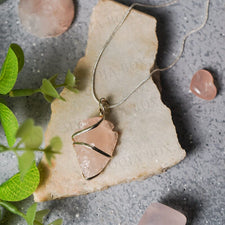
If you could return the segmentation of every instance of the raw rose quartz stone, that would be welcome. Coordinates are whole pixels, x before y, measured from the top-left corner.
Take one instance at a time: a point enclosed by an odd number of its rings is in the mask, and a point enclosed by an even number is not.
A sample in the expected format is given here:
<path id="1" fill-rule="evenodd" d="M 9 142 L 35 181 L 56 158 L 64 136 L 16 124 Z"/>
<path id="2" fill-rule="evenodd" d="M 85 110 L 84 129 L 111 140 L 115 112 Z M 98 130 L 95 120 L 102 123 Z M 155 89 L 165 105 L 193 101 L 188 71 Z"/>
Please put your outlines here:
<path id="1" fill-rule="evenodd" d="M 71 24 L 74 17 L 74 5 L 73 0 L 20 0 L 19 7 L 19 15 L 22 23 L 29 32 L 39 37 L 48 37 L 57 36 L 61 34 L 67 30 Z"/>
<path id="2" fill-rule="evenodd" d="M 214 81 L 212 76 L 211 73 L 206 70 L 198 70 L 194 75 L 191 82 L 190 89 L 192 92 L 192 93 L 201 98 L 207 100 L 211 100 L 215 98 L 217 94 L 217 89 L 215 85 L 214 86 Z"/>
<path id="3" fill-rule="evenodd" d="M 176 210 L 173 209 L 167 206 L 160 203 L 154 203 L 150 205 L 145 212 L 138 225 L 185 225 L 187 221 L 186 217 L 182 214 Z"/>
<path id="4" fill-rule="evenodd" d="M 74 141 L 87 143 L 94 146 L 98 148 L 112 157 L 117 142 L 118 136 L 117 132 L 113 131 L 114 126 L 110 121 L 104 120 L 99 126 L 92 130 L 74 137 Z M 97 175 L 102 172 L 110 160 L 110 158 L 103 155 L 91 149 L 81 145 L 74 145 L 77 156 L 83 176 L 87 179 L 91 178 Z M 86 128 L 98 122 L 102 117 L 93 117 L 95 118 L 90 118 L 80 123 L 80 129 Z"/>

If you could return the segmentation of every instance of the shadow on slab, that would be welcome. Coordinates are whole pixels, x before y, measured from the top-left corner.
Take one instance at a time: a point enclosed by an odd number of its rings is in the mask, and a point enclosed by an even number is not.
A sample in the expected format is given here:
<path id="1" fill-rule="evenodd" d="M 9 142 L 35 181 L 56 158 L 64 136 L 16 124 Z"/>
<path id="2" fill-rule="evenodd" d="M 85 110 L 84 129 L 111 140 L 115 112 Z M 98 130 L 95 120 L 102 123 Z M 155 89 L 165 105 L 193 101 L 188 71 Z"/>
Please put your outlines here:
<path id="1" fill-rule="evenodd" d="M 167 72 L 161 73 L 161 79 L 160 77 L 162 87 L 162 91 L 161 96 L 163 102 L 166 106 L 170 108 L 174 125 L 175 125 L 178 137 L 179 142 L 182 148 L 186 150 L 187 154 L 191 153 L 195 149 L 198 144 L 193 138 L 190 142 L 190 122 L 184 116 L 184 110 L 182 107 L 181 103 L 178 99 L 179 96 L 174 96 L 173 89 L 175 82 L 172 78 L 168 79 L 168 76 L 162 76 L 168 72 Z M 157 35 L 159 43 L 159 46 L 157 55 L 156 64 L 159 68 L 163 68 L 168 60 L 170 60 L 168 52 L 171 52 L 170 47 L 175 34 L 174 29 L 174 25 L 171 20 L 171 15 L 167 13 L 167 11 L 162 8 L 157 9 L 151 8 L 153 9 L 147 9 L 143 7 L 135 7 L 135 8 L 152 16 L 156 18 L 157 22 Z M 117 0 L 117 2 L 124 4 L 129 6 L 136 1 Z M 169 8 L 174 6 L 170 6 Z"/>

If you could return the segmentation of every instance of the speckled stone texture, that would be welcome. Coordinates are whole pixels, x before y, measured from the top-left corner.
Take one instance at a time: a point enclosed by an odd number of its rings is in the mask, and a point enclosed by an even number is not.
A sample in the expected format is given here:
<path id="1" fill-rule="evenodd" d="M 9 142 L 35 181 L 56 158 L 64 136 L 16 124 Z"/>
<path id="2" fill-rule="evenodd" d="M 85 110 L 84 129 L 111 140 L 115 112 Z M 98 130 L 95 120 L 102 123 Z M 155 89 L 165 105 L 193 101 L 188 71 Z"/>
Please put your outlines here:
<path id="1" fill-rule="evenodd" d="M 104 191 L 87 195 L 39 204 L 40 209 L 48 207 L 52 210 L 47 221 L 60 217 L 64 218 L 64 225 L 136 225 L 146 209 L 151 202 L 159 201 L 178 210 L 186 215 L 188 219 L 188 225 L 225 225 L 225 204 L 224 200 L 225 192 L 225 155 L 224 151 L 225 143 L 225 82 L 224 78 L 225 68 L 224 60 L 225 56 L 225 30 L 224 26 L 225 16 L 225 0 L 212 0 L 210 7 L 210 14 L 208 22 L 204 29 L 188 39 L 183 57 L 174 68 L 161 74 L 162 85 L 163 89 L 162 97 L 165 104 L 171 108 L 174 122 L 176 126 L 179 140 L 182 146 L 188 152 L 185 160 L 165 173 L 145 180 L 116 186 Z M 79 58 L 83 57 L 86 44 L 89 19 L 93 7 L 98 0 L 81 0 L 76 3 L 77 15 L 71 28 L 65 33 L 57 38 L 47 39 L 39 39 L 29 34 L 22 28 L 17 15 L 17 7 L 18 1 L 12 0 L 7 0 L 0 4 L 0 59 L 2 63 L 10 43 L 15 42 L 21 45 L 25 52 L 25 66 L 19 76 L 16 88 L 40 87 L 42 77 L 49 77 L 57 72 L 61 75 L 58 79 L 62 81 L 68 68 L 73 70 Z M 197 26 L 201 22 L 203 9 L 206 1 L 184 0 L 170 8 L 143 10 L 156 17 L 158 21 L 159 52 L 157 62 L 160 67 L 168 65 L 174 58 L 181 43 L 182 38 L 186 32 Z M 20 123 L 28 117 L 33 117 L 37 124 L 45 128 L 50 117 L 50 105 L 39 95 L 27 98 L 13 99 L 7 99 L 8 104 L 16 114 Z M 198 98 L 189 92 L 190 81 L 194 72 L 203 68 L 207 69 L 212 72 L 219 90 L 216 98 L 209 102 Z M 16 158 L 10 153 L 0 154 L 0 182 L 4 181 L 16 172 Z M 4 218 L 8 218 L 4 225 L 25 224 L 23 220 L 4 211 Z M 32 203 L 32 197 L 16 205 L 24 210 Z M 143 3 L 159 4 L 166 1 L 142 0 Z M 0 143 L 6 143 L 1 127 L 0 130 Z M 119 1 L 128 5 L 134 1 L 123 0 Z"/>

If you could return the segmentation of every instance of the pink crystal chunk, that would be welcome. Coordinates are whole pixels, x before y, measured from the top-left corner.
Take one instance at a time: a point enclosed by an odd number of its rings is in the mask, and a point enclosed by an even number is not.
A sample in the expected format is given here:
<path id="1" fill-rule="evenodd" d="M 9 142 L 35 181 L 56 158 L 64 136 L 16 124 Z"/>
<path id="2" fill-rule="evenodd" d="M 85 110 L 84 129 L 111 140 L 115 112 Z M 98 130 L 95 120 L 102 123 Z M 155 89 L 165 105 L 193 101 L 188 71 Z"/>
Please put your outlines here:
<path id="1" fill-rule="evenodd" d="M 215 98 L 217 94 L 217 89 L 215 85 L 214 86 L 214 81 L 213 77 L 210 72 L 209 72 L 206 70 L 198 70 L 194 75 L 191 82 L 190 89 L 192 92 L 192 93 L 201 98 L 207 100 L 211 100 Z"/>
<path id="2" fill-rule="evenodd" d="M 138 225 L 185 225 L 187 221 L 186 217 L 182 214 L 176 210 L 173 209 L 167 206 L 160 203 L 154 203 L 150 205 L 145 212 Z"/>
<path id="3" fill-rule="evenodd" d="M 74 5 L 73 0 L 20 0 L 19 7 L 19 15 L 22 23 L 29 32 L 39 37 L 50 37 L 57 36 L 61 34 L 67 30 L 71 24 L 74 17 Z"/>
<path id="4" fill-rule="evenodd" d="M 104 121 L 97 127 L 92 130 L 79 135 L 74 137 L 74 142 L 84 142 L 96 147 L 111 156 L 112 156 L 117 142 L 118 136 L 117 132 L 113 131 L 114 125 L 110 122 L 106 120 L 102 120 Z M 76 144 L 74 146 L 83 176 L 87 179 L 94 177 L 103 171 L 106 166 L 110 160 L 110 158 L 85 146 Z M 80 128 L 81 130 L 90 126 L 97 123 L 102 117 L 93 117 L 95 118 L 90 118 L 80 123 Z"/>

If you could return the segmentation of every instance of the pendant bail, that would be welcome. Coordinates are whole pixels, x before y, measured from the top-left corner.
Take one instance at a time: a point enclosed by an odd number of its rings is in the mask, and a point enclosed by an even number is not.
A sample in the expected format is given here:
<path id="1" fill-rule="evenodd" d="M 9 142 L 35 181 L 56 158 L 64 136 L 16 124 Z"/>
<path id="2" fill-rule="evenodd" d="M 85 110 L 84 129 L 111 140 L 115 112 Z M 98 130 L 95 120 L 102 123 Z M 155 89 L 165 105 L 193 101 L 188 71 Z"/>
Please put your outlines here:
<path id="1" fill-rule="evenodd" d="M 100 116 L 106 117 L 104 116 L 106 115 L 104 114 L 109 113 L 110 109 L 109 107 L 109 103 L 105 98 L 101 98 L 99 101 L 99 110 Z"/>

